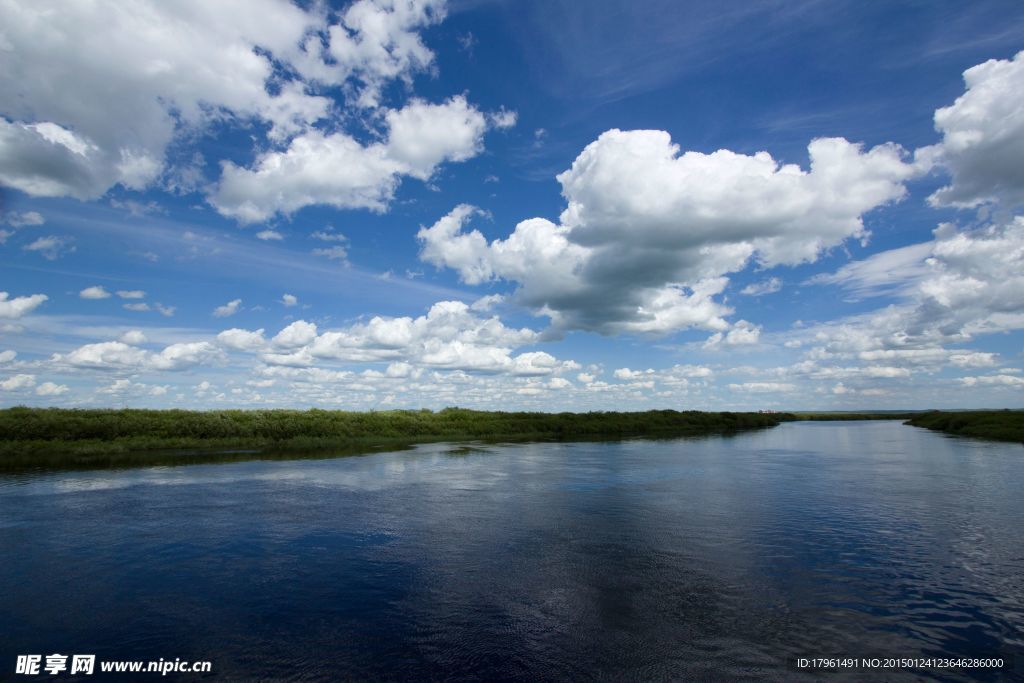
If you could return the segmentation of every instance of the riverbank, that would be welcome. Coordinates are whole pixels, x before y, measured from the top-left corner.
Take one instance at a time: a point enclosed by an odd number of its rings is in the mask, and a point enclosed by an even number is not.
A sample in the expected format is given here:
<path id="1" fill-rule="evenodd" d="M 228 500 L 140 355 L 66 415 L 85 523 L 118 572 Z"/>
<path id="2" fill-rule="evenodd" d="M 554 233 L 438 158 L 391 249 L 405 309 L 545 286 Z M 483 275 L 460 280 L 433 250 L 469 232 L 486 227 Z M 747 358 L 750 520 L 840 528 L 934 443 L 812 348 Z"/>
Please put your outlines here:
<path id="1" fill-rule="evenodd" d="M 953 435 L 992 440 L 1024 443 L 1024 410 L 994 410 L 987 411 L 951 412 L 933 411 L 913 416 L 906 420 L 905 424 L 942 432 Z"/>
<path id="2" fill-rule="evenodd" d="M 197 411 L 173 410 L 80 410 L 20 408 L 0 410 L 0 472 L 55 468 L 97 468 L 289 457 L 305 454 L 327 457 L 406 447 L 417 443 L 434 442 L 618 439 L 632 437 L 699 436 L 770 427 L 796 418 L 791 414 L 678 411 L 560 413 L 490 412 L 450 408 L 435 412 L 402 410 L 374 412 L 267 410 Z"/>

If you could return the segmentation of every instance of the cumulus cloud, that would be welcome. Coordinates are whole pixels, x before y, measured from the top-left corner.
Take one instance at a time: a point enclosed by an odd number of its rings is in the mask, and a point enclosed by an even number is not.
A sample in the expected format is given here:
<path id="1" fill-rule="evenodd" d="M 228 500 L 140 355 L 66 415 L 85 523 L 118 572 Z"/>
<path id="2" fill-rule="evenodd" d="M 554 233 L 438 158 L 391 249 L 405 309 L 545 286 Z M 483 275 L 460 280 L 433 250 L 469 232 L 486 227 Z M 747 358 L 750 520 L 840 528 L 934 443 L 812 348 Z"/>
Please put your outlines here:
<path id="1" fill-rule="evenodd" d="M 242 302 L 242 299 L 235 299 L 215 308 L 212 314 L 215 317 L 228 317 L 237 313 Z"/>
<path id="2" fill-rule="evenodd" d="M 265 347 L 267 342 L 264 336 L 264 331 L 262 328 L 255 331 L 250 331 L 238 328 L 233 328 L 228 330 L 223 331 L 217 335 L 217 339 L 220 344 L 228 349 L 240 351 L 252 351 L 261 349 Z"/>
<path id="3" fill-rule="evenodd" d="M 297 372 L 321 363 L 339 362 L 354 363 L 388 363 L 387 371 L 378 376 L 392 378 L 406 377 L 426 368 L 527 377 L 548 375 L 579 368 L 575 362 L 560 360 L 543 351 L 525 351 L 515 355 L 514 349 L 539 341 L 539 334 L 526 328 L 515 329 L 505 326 L 496 316 L 483 317 L 463 302 L 446 301 L 435 304 L 424 316 L 388 318 L 379 316 L 345 328 L 322 331 L 313 323 L 301 320 L 291 323 L 266 343 L 263 331 L 227 330 L 217 337 L 221 344 L 234 350 L 258 352 L 260 360 L 272 367 L 284 367 Z"/>
<path id="4" fill-rule="evenodd" d="M 151 352 L 120 341 L 87 344 L 77 348 L 67 354 L 55 354 L 50 361 L 57 365 L 67 365 L 74 368 L 113 371 L 126 371 L 137 372 L 150 370 L 163 371 L 182 370 L 202 364 L 208 364 L 220 360 L 222 352 L 210 342 L 188 342 L 171 344 L 159 352 Z"/>
<path id="5" fill-rule="evenodd" d="M 34 375 L 28 374 L 17 374 L 4 380 L 0 380 L 0 390 L 11 392 L 19 391 L 33 387 L 36 383 L 36 379 Z"/>
<path id="6" fill-rule="evenodd" d="M 558 225 L 539 217 L 521 222 L 508 238 L 488 242 L 478 230 L 464 231 L 465 225 L 480 211 L 462 204 L 432 226 L 419 230 L 423 261 L 456 270 L 468 285 L 501 279 L 517 283 L 516 301 L 552 319 L 554 329 L 584 329 L 609 334 L 624 332 L 662 333 L 693 326 L 724 333 L 731 309 L 715 300 L 728 283 L 726 275 L 744 268 L 753 259 L 766 266 L 814 261 L 824 250 L 849 238 L 865 237 L 862 214 L 904 196 L 904 182 L 917 172 L 896 145 L 882 145 L 868 150 L 842 139 L 818 139 L 809 144 L 810 170 L 778 163 L 766 151 L 750 156 L 723 150 L 710 154 L 680 151 L 665 131 L 608 131 L 586 147 L 568 170 L 558 176 L 567 205 Z"/>
<path id="7" fill-rule="evenodd" d="M 486 117 L 461 95 L 453 97 L 442 105 L 433 105 L 421 100 L 413 100 L 400 110 L 389 111 L 386 116 L 389 134 L 387 142 L 387 156 L 399 163 L 403 173 L 422 180 L 428 179 L 440 163 L 447 161 L 463 161 L 477 155 L 482 149 L 482 139 L 488 125 Z"/>
<path id="8" fill-rule="evenodd" d="M 907 376 L 911 369 L 950 366 L 956 368 L 991 367 L 998 364 L 997 353 L 951 348 L 969 342 L 981 335 L 1024 329 L 1024 216 L 992 223 L 968 230 L 958 230 L 952 223 L 937 227 L 921 264 L 919 252 L 911 259 L 904 258 L 906 248 L 893 255 L 883 251 L 864 262 L 905 263 L 913 276 L 910 280 L 898 273 L 888 274 L 879 269 L 852 264 L 838 284 L 868 287 L 904 281 L 898 292 L 900 301 L 885 308 L 796 331 L 810 363 L 852 359 L 865 364 L 855 371 L 863 376 L 879 378 Z M 832 368 L 834 372 L 851 372 L 855 369 Z M 926 251 L 915 245 L 914 251 Z M 823 370 L 813 370 L 818 377 Z"/>
<path id="9" fill-rule="evenodd" d="M 116 292 L 119 298 L 126 299 L 140 299 L 145 298 L 145 291 L 139 290 L 119 290 Z"/>
<path id="10" fill-rule="evenodd" d="M 703 345 L 704 349 L 714 350 L 723 348 L 757 344 L 760 337 L 761 327 L 744 320 L 738 320 L 728 332 L 718 332 L 708 338 Z"/>
<path id="11" fill-rule="evenodd" d="M 181 370 L 203 364 L 207 364 L 220 360 L 221 352 L 212 344 L 208 342 L 192 342 L 188 343 L 178 343 L 167 346 L 160 353 L 149 355 L 149 366 L 157 370 Z"/>
<path id="12" fill-rule="evenodd" d="M 119 341 L 103 342 L 84 345 L 63 356 L 57 356 L 53 360 L 63 360 L 75 367 L 101 369 L 122 369 L 139 368 L 144 365 L 149 356 L 148 352 Z"/>
<path id="13" fill-rule="evenodd" d="M 130 330 L 122 334 L 119 341 L 132 345 L 137 345 L 145 343 L 149 340 L 147 337 L 141 330 Z"/>
<path id="14" fill-rule="evenodd" d="M 79 291 L 79 297 L 83 299 L 96 300 L 110 298 L 112 295 L 101 286 L 92 286 Z"/>
<path id="15" fill-rule="evenodd" d="M 282 295 L 280 302 L 283 306 L 288 307 L 293 307 L 298 305 L 298 298 L 291 294 L 286 293 Z"/>
<path id="16" fill-rule="evenodd" d="M 500 110 L 489 115 L 490 122 L 495 128 L 506 129 L 514 127 L 518 120 L 518 114 L 514 111 L 501 108 Z"/>
<path id="17" fill-rule="evenodd" d="M 1019 389 L 1024 387 L 1024 378 L 1016 375 L 1004 374 L 996 374 L 998 375 L 976 376 L 969 376 L 961 378 L 961 382 L 965 385 L 971 387 L 979 385 L 1010 387 Z"/>
<path id="18" fill-rule="evenodd" d="M 49 299 L 45 294 L 35 294 L 27 296 L 16 297 L 11 299 L 9 293 L 4 291 L 0 291 L 0 318 L 15 319 L 19 318 L 31 312 L 43 303 Z"/>
<path id="19" fill-rule="evenodd" d="M 293 138 L 286 149 L 262 154 L 249 169 L 224 161 L 221 182 L 210 200 L 219 212 L 243 222 L 264 221 L 278 213 L 287 215 L 313 203 L 352 209 L 385 210 L 403 175 L 425 180 L 432 176 L 439 164 L 448 161 L 464 161 L 480 152 L 488 120 L 460 94 L 438 105 L 414 99 L 403 108 L 386 112 L 387 137 L 385 141 L 364 144 L 344 132 L 325 133 L 318 130 L 310 130 Z"/>
<path id="20" fill-rule="evenodd" d="M 246 223 L 267 220 L 278 212 L 289 214 L 311 204 L 325 204 L 337 208 L 383 210 L 398 185 L 399 166 L 387 157 L 385 148 L 380 142 L 365 146 L 343 132 L 328 134 L 314 130 L 293 139 L 286 150 L 268 152 L 259 157 L 251 169 L 224 162 L 220 184 L 210 200 L 220 213 Z"/>
<path id="21" fill-rule="evenodd" d="M 271 140 L 281 140 L 333 115 L 330 99 L 313 93 L 317 84 L 340 86 L 356 106 L 376 106 L 382 86 L 395 79 L 405 80 L 430 66 L 434 56 L 423 44 L 417 31 L 444 18 L 442 0 L 357 0 L 331 26 L 319 5 L 305 9 L 285 0 L 235 0 L 214 4 L 193 0 L 170 4 L 152 0 L 128 4 L 108 0 L 68 5 L 56 13 L 36 3 L 4 3 L 0 8 L 6 57 L 0 72 L 0 90 L 8 94 L 0 113 L 0 182 L 36 196 L 98 197 L 115 184 L 138 190 L 156 181 L 166 169 L 169 143 L 224 118 L 253 119 L 269 124 Z M 171 171 L 171 179 L 185 176 Z"/>
<path id="22" fill-rule="evenodd" d="M 317 326 L 313 323 L 302 320 L 298 320 L 290 324 L 279 332 L 273 339 L 273 342 L 276 346 L 286 348 L 296 348 L 304 346 L 312 342 L 317 336 Z"/>
<path id="23" fill-rule="evenodd" d="M 936 206 L 972 207 L 986 202 L 1001 201 L 1007 208 L 1024 203 L 1024 166 L 1020 161 L 1024 155 L 1024 56 L 1024 50 L 1010 60 L 993 59 L 964 71 L 966 90 L 952 105 L 937 110 L 934 117 L 936 130 L 944 136 L 939 144 L 916 151 L 918 156 L 925 164 L 938 164 L 951 174 L 952 182 L 932 195 L 929 200 Z"/>
<path id="24" fill-rule="evenodd" d="M 274 230 L 267 229 L 259 232 L 254 236 L 263 241 L 280 241 L 284 239 L 283 235 L 279 232 Z"/>
<path id="25" fill-rule="evenodd" d="M 45 397 L 50 397 L 63 395 L 69 391 L 69 386 L 58 384 L 47 381 L 37 386 L 35 392 L 38 396 Z"/>

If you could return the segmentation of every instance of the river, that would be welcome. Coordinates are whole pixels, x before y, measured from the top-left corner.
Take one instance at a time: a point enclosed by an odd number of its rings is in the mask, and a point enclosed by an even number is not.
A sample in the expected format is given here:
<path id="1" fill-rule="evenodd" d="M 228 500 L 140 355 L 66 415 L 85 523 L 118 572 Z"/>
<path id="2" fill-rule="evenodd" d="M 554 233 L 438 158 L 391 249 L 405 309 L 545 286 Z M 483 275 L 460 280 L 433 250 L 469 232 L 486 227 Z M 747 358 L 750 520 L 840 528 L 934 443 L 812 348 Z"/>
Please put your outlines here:
<path id="1" fill-rule="evenodd" d="M 644 441 L 481 445 L 478 450 L 433 443 L 410 450 L 351 457 L 0 476 L 0 679 L 12 678 L 18 654 L 89 653 L 102 660 L 210 660 L 214 680 L 463 679 L 817 679 L 824 676 L 948 680 L 1021 680 L 1024 671 L 1024 446 L 954 438 L 888 421 L 872 422 L 798 422 L 730 437 Z M 798 660 L 818 658 L 1003 658 L 1003 668 L 808 671 Z M 162 680 L 198 680 L 193 675 L 171 674 Z"/>

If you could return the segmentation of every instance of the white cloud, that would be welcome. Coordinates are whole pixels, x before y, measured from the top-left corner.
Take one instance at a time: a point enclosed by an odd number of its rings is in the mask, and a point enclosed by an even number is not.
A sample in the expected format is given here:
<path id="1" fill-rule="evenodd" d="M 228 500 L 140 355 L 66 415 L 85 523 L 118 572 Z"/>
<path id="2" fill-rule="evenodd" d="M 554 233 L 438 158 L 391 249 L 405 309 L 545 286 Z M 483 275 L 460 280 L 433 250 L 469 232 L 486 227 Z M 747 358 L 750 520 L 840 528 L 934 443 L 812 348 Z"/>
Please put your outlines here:
<path id="1" fill-rule="evenodd" d="M 269 121 L 281 134 L 327 115 L 327 99 L 305 94 L 302 83 L 288 82 L 273 96 L 264 87 L 274 71 L 269 56 L 254 49 L 257 45 L 287 63 L 310 58 L 298 48 L 304 34 L 321 20 L 290 3 L 273 0 L 231 1 L 214 5 L 194 0 L 171 4 L 149 0 L 128 5 L 111 1 L 67 5 L 59 13 L 34 3 L 5 3 L 0 9 L 0 20 L 9 49 L 0 76 L 0 90 L 10 94 L 5 100 L 0 121 L 0 182 L 34 195 L 95 198 L 117 183 L 138 190 L 153 182 L 164 169 L 166 147 L 179 133 L 200 127 L 227 114 Z"/>
<path id="2" fill-rule="evenodd" d="M 273 339 L 273 342 L 276 346 L 290 349 L 304 346 L 312 342 L 317 337 L 317 326 L 313 323 L 302 320 L 298 320 L 290 324 L 279 332 Z"/>
<path id="3" fill-rule="evenodd" d="M 782 287 L 782 282 L 780 278 L 776 277 L 772 277 L 766 280 L 749 284 L 740 291 L 741 294 L 751 296 L 762 296 L 778 292 Z"/>
<path id="4" fill-rule="evenodd" d="M 998 354 L 988 352 L 984 352 L 962 351 L 964 352 L 953 352 L 949 357 L 949 362 L 953 365 L 959 367 L 990 367 L 996 365 Z"/>
<path id="5" fill-rule="evenodd" d="M 148 360 L 151 367 L 157 370 L 181 370 L 203 364 L 208 364 L 219 360 L 222 352 L 209 342 L 192 342 L 190 343 L 178 343 L 167 346 L 160 353 L 151 355 Z"/>
<path id="6" fill-rule="evenodd" d="M 646 371 L 632 370 L 628 368 L 619 368 L 614 371 L 613 375 L 616 379 L 625 380 L 630 380 L 641 379 L 648 375 L 654 375 L 655 371 L 653 369 L 649 369 Z"/>
<path id="7" fill-rule="evenodd" d="M 215 308 L 212 314 L 215 317 L 228 317 L 236 314 L 242 302 L 242 299 L 235 299 L 223 305 Z"/>
<path id="8" fill-rule="evenodd" d="M 17 354 L 14 350 L 5 350 L 0 352 L 0 364 L 4 364 L 8 363 L 12 361 L 16 358 Z"/>
<path id="9" fill-rule="evenodd" d="M 994 224 L 970 231 L 957 231 L 952 225 L 944 224 L 936 230 L 932 257 L 929 261 L 932 273 L 920 282 L 916 295 L 918 303 L 912 317 L 905 322 L 916 333 L 951 339 L 968 338 L 973 334 L 1024 328 L 1024 216 L 1019 216 L 1008 222 Z"/>
<path id="10" fill-rule="evenodd" d="M 477 316 L 464 302 L 449 301 L 436 303 L 425 316 L 392 318 L 374 317 L 369 321 L 340 329 L 318 332 L 316 325 L 305 321 L 295 321 L 278 333 L 270 342 L 282 352 L 269 352 L 261 347 L 262 332 L 230 331 L 233 338 L 240 340 L 251 339 L 251 343 L 236 341 L 232 347 L 261 352 L 260 359 L 271 366 L 308 369 L 315 364 L 335 361 L 348 362 L 386 362 L 390 364 L 382 377 L 394 378 L 410 376 L 427 367 L 456 371 L 470 371 L 523 377 L 549 375 L 580 368 L 577 363 L 559 360 L 546 352 L 530 351 L 513 355 L 514 348 L 539 341 L 537 333 L 526 328 L 517 330 L 506 327 L 497 317 L 485 318 Z M 228 345 L 223 332 L 219 340 Z"/>
<path id="11" fill-rule="evenodd" d="M 148 340 L 147 336 L 140 330 L 130 330 L 122 334 L 119 340 L 125 344 L 134 345 L 145 344 Z"/>
<path id="12" fill-rule="evenodd" d="M 118 341 L 112 342 L 102 342 L 84 345 L 72 351 L 65 356 L 56 356 L 53 360 L 63 360 L 74 367 L 100 369 L 124 369 L 139 368 L 144 365 L 150 354 L 146 351 Z"/>
<path id="13" fill-rule="evenodd" d="M 222 353 L 217 347 L 208 342 L 188 342 L 171 344 L 161 351 L 156 353 L 135 347 L 120 341 L 112 341 L 84 345 L 64 355 L 56 354 L 51 361 L 56 364 L 65 363 L 75 368 L 101 370 L 141 372 L 149 370 L 164 371 L 183 370 L 197 365 L 215 362 L 220 360 Z"/>
<path id="14" fill-rule="evenodd" d="M 146 312 L 151 310 L 151 307 L 146 302 L 137 303 L 123 304 L 123 308 L 130 311 L 137 312 Z"/>
<path id="15" fill-rule="evenodd" d="M 922 266 L 918 264 L 920 253 L 908 260 L 885 251 L 874 257 L 876 263 L 909 263 L 913 278 L 906 279 L 906 271 L 887 274 L 884 268 L 864 267 L 872 258 L 832 275 L 847 274 L 839 283 L 854 287 L 869 288 L 906 281 L 897 291 L 902 300 L 886 308 L 793 332 L 804 348 L 810 345 L 804 356 L 809 360 L 854 359 L 870 365 L 859 369 L 863 377 L 906 377 L 907 369 L 944 367 L 991 367 L 997 363 L 996 353 L 946 348 L 968 342 L 980 335 L 1024 329 L 1024 216 L 963 231 L 948 223 L 937 227 L 933 241 L 915 251 L 926 252 Z M 893 368 L 887 371 L 880 363 Z"/>
<path id="16" fill-rule="evenodd" d="M 298 305 L 298 298 L 291 294 L 287 293 L 283 294 L 280 302 L 283 306 L 288 307 L 293 307 Z"/>
<path id="17" fill-rule="evenodd" d="M 348 238 L 344 234 L 320 230 L 314 232 L 309 236 L 320 241 L 333 242 L 347 242 Z"/>
<path id="18" fill-rule="evenodd" d="M 990 386 L 998 386 L 1018 388 L 1024 388 L 1024 378 L 1015 375 L 1003 374 L 998 375 L 978 376 L 969 376 L 961 378 L 961 382 L 967 386 L 985 385 Z"/>
<path id="19" fill-rule="evenodd" d="M 708 338 L 703 345 L 704 349 L 712 350 L 727 347 L 732 347 L 757 344 L 760 337 L 761 327 L 744 320 L 738 320 L 728 332 L 718 332 Z"/>
<path id="20" fill-rule="evenodd" d="M 30 374 L 18 374 L 1 381 L 0 382 L 0 390 L 12 392 L 30 388 L 35 386 L 36 380 L 35 376 Z"/>
<path id="21" fill-rule="evenodd" d="M 731 390 L 738 391 L 756 393 L 785 393 L 792 392 L 797 390 L 797 385 L 790 383 L 768 382 L 748 382 L 744 383 L 732 383 L 728 385 Z"/>
<path id="22" fill-rule="evenodd" d="M 746 244 L 764 265 L 801 263 L 814 260 L 822 249 L 865 234 L 861 216 L 869 210 L 901 198 L 906 193 L 902 183 L 915 173 L 913 167 L 903 162 L 901 149 L 888 143 L 867 151 L 841 138 L 818 138 L 809 144 L 810 172 L 793 165 L 781 165 L 765 152 L 749 156 L 723 150 L 710 154 L 680 151 L 665 131 L 609 131 L 604 133 L 581 153 L 570 169 L 558 177 L 569 204 L 560 221 L 571 229 L 574 242 L 587 245 L 620 244 L 626 229 L 639 247 L 684 250 L 723 244 Z"/>
<path id="23" fill-rule="evenodd" d="M 495 128 L 502 129 L 506 129 L 514 127 L 518 120 L 518 114 L 514 111 L 501 108 L 500 110 L 489 115 L 488 117 L 491 123 Z"/>
<path id="24" fill-rule="evenodd" d="M 116 292 L 118 296 L 123 299 L 140 299 L 145 298 L 145 291 L 139 290 L 120 290 Z"/>
<path id="25" fill-rule="evenodd" d="M 479 312 L 486 312 L 505 301 L 505 296 L 499 294 L 485 295 L 473 302 L 470 306 L 471 310 Z"/>
<path id="26" fill-rule="evenodd" d="M 159 313 L 165 317 L 169 317 L 173 316 L 177 308 L 173 306 L 165 306 L 160 303 L 156 303 L 154 306 Z"/>
<path id="27" fill-rule="evenodd" d="M 70 238 L 56 236 L 50 235 L 51 236 L 40 237 L 29 244 L 23 247 L 24 251 L 36 252 L 43 256 L 47 260 L 55 260 L 65 254 L 76 251 L 76 247 L 71 244 Z"/>
<path id="28" fill-rule="evenodd" d="M 233 328 L 228 330 L 223 331 L 217 335 L 217 339 L 220 344 L 232 350 L 247 351 L 252 351 L 261 349 L 265 347 L 267 342 L 264 336 L 264 331 L 262 328 L 255 331 L 250 331 L 237 328 Z"/>
<path id="29" fill-rule="evenodd" d="M 423 44 L 417 31 L 444 18 L 444 3 L 440 0 L 379 1 L 359 0 L 348 7 L 334 26 L 325 22 L 330 15 L 317 5 L 306 10 L 283 0 L 230 0 L 213 4 L 197 0 L 169 3 L 147 0 L 129 4 L 106 0 L 64 6 L 59 13 L 36 3 L 0 4 L 0 26 L 4 26 L 5 61 L 0 73 L 0 91 L 7 93 L 0 117 L 0 182 L 37 196 L 97 197 L 117 183 L 136 190 L 155 182 L 166 169 L 166 149 L 173 140 L 184 138 L 213 122 L 233 118 L 269 123 L 271 140 L 282 140 L 333 114 L 331 99 L 311 93 L 319 83 L 337 87 L 359 106 L 376 106 L 381 88 L 394 79 L 405 80 L 430 66 L 434 56 Z M 186 169 L 169 169 L 168 181 L 181 188 Z"/>
<path id="30" fill-rule="evenodd" d="M 39 212 L 33 211 L 25 212 L 12 212 L 6 215 L 4 222 L 13 227 L 18 228 L 28 226 L 39 226 L 45 224 L 45 219 Z"/>
<path id="31" fill-rule="evenodd" d="M 283 235 L 281 233 L 274 230 L 267 229 L 256 233 L 256 238 L 265 241 L 280 241 L 284 239 Z"/>
<path id="32" fill-rule="evenodd" d="M 907 293 L 908 289 L 930 273 L 927 259 L 931 254 L 933 246 L 931 241 L 876 253 L 862 260 L 848 262 L 834 273 L 814 275 L 806 284 L 830 284 L 840 286 L 859 298 L 892 294 Z"/>
<path id="33" fill-rule="evenodd" d="M 389 111 L 386 116 L 388 127 L 387 156 L 400 164 L 401 172 L 424 181 L 432 176 L 438 165 L 446 161 L 463 161 L 477 155 L 482 149 L 482 137 L 487 128 L 487 119 L 460 94 L 440 105 L 433 105 L 421 100 L 413 100 L 402 109 Z"/>
<path id="34" fill-rule="evenodd" d="M 945 168 L 952 176 L 952 183 L 933 194 L 929 199 L 934 205 L 969 207 L 992 201 L 1002 201 L 1007 208 L 1024 203 L 1024 166 L 1020 162 L 1024 155 L 1024 50 L 1010 60 L 993 59 L 964 71 L 966 90 L 952 105 L 935 111 L 935 127 L 944 136 L 941 143 L 918 151 L 917 156 L 925 163 L 935 163 Z"/>
<path id="35" fill-rule="evenodd" d="M 278 213 L 288 215 L 306 206 L 317 204 L 354 209 L 385 210 L 403 175 L 425 180 L 432 176 L 438 165 L 446 161 L 463 161 L 479 153 L 487 126 L 486 118 L 460 94 L 441 104 L 431 104 L 414 99 L 402 109 L 388 111 L 384 117 L 389 131 L 386 140 L 365 145 L 343 132 L 327 133 L 312 129 L 293 138 L 285 150 L 266 152 L 248 169 L 224 161 L 221 182 L 210 200 L 220 213 L 248 223 L 266 220 Z"/>
<path id="36" fill-rule="evenodd" d="M 517 282 L 516 301 L 551 318 L 555 330 L 584 329 L 603 333 L 638 332 L 660 333 L 695 326 L 724 333 L 730 308 L 714 300 L 729 282 L 724 275 L 743 269 L 753 259 L 766 266 L 814 261 L 822 251 L 852 237 L 865 237 L 862 214 L 904 196 L 904 182 L 916 172 L 896 145 L 882 145 L 867 151 L 842 139 L 818 139 L 809 144 L 810 171 L 778 163 L 764 152 L 749 156 L 721 150 L 712 154 L 681 152 L 664 131 L 607 131 L 578 156 L 571 169 L 557 176 L 568 204 L 558 224 L 538 218 L 521 222 L 507 239 L 488 242 L 479 231 L 462 229 L 479 210 L 462 204 L 432 226 L 419 230 L 423 261 L 454 269 L 468 285 L 499 279 Z"/>
<path id="37" fill-rule="evenodd" d="M 101 286 L 92 286 L 79 291 L 79 297 L 83 299 L 96 300 L 110 298 L 112 295 Z"/>
<path id="38" fill-rule="evenodd" d="M 446 13 L 445 0 L 415 0 L 400 2 L 373 0 L 357 0 L 346 10 L 339 24 L 329 27 L 327 52 L 331 61 L 314 62 L 315 75 L 326 82 L 341 83 L 353 77 L 357 78 L 363 85 L 358 97 L 361 105 L 371 107 L 377 104 L 381 88 L 388 80 L 401 79 L 408 83 L 413 73 L 427 69 L 433 63 L 433 54 L 422 42 L 418 30 L 442 21 Z"/>
<path id="39" fill-rule="evenodd" d="M 211 201 L 220 213 L 246 223 L 265 221 L 277 213 L 290 214 L 306 206 L 323 203 L 336 208 L 384 210 L 398 184 L 399 165 L 387 157 L 385 147 L 379 143 L 364 146 L 346 133 L 327 134 L 313 130 L 293 139 L 285 151 L 272 151 L 261 155 L 250 170 L 224 161 L 221 181 Z"/>
<path id="40" fill-rule="evenodd" d="M 328 259 L 337 261 L 348 266 L 348 253 L 346 248 L 338 245 L 326 248 L 316 248 L 310 251 L 313 255 L 320 256 Z"/>
<path id="41" fill-rule="evenodd" d="M 46 397 L 59 396 L 69 392 L 69 386 L 57 384 L 49 381 L 41 384 L 36 388 L 35 393 L 39 396 Z"/>
<path id="42" fill-rule="evenodd" d="M 17 319 L 31 312 L 43 303 L 49 299 L 45 294 L 35 294 L 21 297 L 9 298 L 9 293 L 4 291 L 0 291 L 0 318 Z"/>

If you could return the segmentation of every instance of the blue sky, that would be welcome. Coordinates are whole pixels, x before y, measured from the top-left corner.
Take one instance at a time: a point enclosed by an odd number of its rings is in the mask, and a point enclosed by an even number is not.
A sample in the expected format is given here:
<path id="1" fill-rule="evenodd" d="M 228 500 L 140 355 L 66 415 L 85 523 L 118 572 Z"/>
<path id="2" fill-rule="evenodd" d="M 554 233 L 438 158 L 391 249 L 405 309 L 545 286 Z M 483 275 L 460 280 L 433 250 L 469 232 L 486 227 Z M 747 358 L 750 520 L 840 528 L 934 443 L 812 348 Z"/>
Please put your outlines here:
<path id="1" fill-rule="evenodd" d="M 0 405 L 199 407 L 437 408 L 451 406 L 540 410 L 1005 407 L 1024 405 L 1024 88 L 1024 9 L 1019 2 L 622 2 L 363 0 L 353 3 L 103 1 L 0 4 L 0 303 Z"/>

